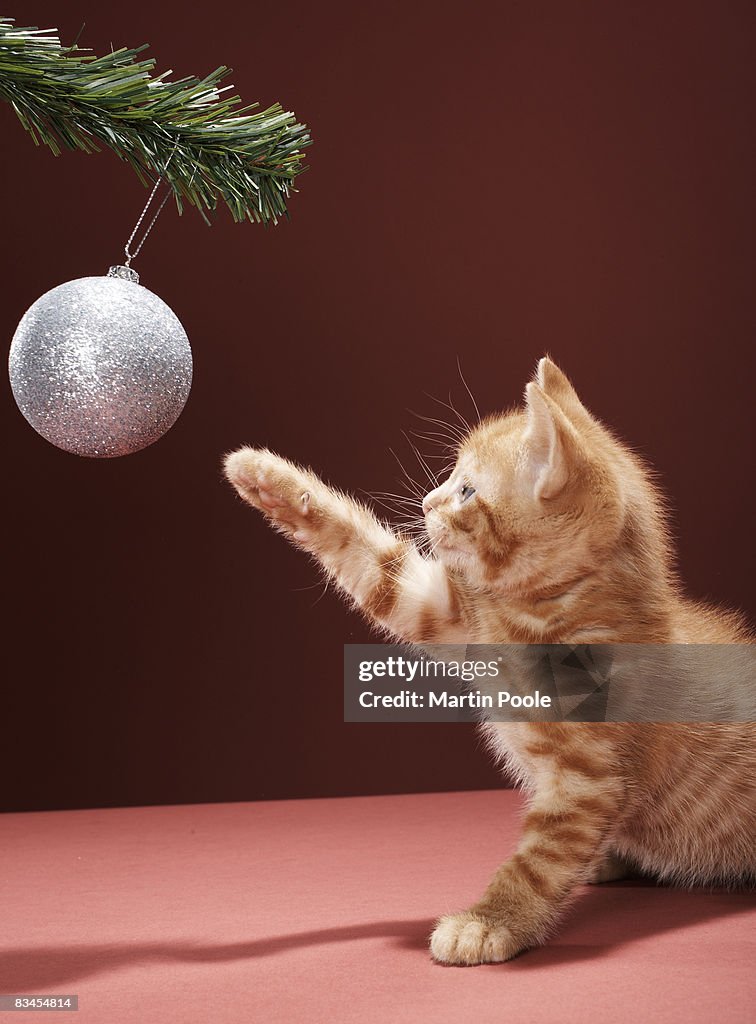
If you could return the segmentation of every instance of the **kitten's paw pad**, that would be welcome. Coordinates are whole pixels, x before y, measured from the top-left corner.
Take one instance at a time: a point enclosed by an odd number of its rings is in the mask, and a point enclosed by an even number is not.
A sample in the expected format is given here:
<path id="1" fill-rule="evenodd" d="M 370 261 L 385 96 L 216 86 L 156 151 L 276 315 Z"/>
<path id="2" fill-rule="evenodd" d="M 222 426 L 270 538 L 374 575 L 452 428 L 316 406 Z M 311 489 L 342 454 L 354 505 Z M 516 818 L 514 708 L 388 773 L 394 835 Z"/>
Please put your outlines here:
<path id="1" fill-rule="evenodd" d="M 255 505 L 260 503 L 259 494 L 261 479 L 264 475 L 262 464 L 263 453 L 247 448 L 232 453 L 225 458 L 224 468 L 226 477 L 244 499 Z"/>
<path id="2" fill-rule="evenodd" d="M 434 959 L 440 963 L 458 965 L 472 965 L 503 962 L 516 955 L 522 949 L 502 919 L 494 917 L 488 917 L 469 911 L 442 917 L 438 922 L 430 940 L 430 951 Z"/>
<path id="3" fill-rule="evenodd" d="M 244 499 L 277 522 L 295 527 L 301 524 L 310 512 L 312 499 L 309 481 L 306 475 L 293 464 L 265 450 L 242 449 L 226 457 L 225 468 L 226 476 Z"/>
<path id="4" fill-rule="evenodd" d="M 265 478 L 261 476 L 258 481 L 257 496 L 260 504 L 265 510 L 270 511 L 287 506 L 286 502 L 280 497 L 275 494 L 271 489 L 274 485 Z"/>

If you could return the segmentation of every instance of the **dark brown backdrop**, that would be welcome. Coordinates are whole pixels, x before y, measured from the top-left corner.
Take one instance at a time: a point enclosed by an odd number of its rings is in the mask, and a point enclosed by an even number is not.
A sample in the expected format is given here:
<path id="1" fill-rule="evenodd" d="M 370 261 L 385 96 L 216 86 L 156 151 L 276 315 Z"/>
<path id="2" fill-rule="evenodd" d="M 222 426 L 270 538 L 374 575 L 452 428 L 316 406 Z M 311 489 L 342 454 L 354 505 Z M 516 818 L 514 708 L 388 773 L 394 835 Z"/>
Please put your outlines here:
<path id="1" fill-rule="evenodd" d="M 753 515 L 751 462 L 754 239 L 753 6 L 748 3 L 380 3 L 227 4 L 211 26 L 174 0 L 155 5 L 136 2 L 127 9 L 80 3 L 23 5 L 20 20 L 58 26 L 67 42 L 87 23 L 81 42 L 98 50 L 149 41 L 162 69 L 202 74 L 226 62 L 244 99 L 279 100 L 311 125 L 316 141 L 289 222 L 274 230 L 235 224 L 225 214 L 208 230 L 194 212 L 164 215 L 137 263 L 143 280 L 177 311 L 194 343 L 195 382 L 189 406 L 172 432 L 153 448 L 124 460 L 90 461 L 58 452 L 35 435 L 18 413 L 4 384 L 6 661 L 0 771 L 5 809 L 244 799 L 477 787 L 498 783 L 467 727 L 344 725 L 340 702 L 341 644 L 369 638 L 365 626 L 330 594 L 321 598 L 313 569 L 236 500 L 219 476 L 220 453 L 242 443 L 264 444 L 312 465 L 347 489 L 394 490 L 397 471 L 388 446 L 411 458 L 401 432 L 417 425 L 407 409 L 434 411 L 426 392 L 465 403 L 456 357 L 485 411 L 516 401 L 539 356 L 548 349 L 573 377 L 589 405 L 653 460 L 674 503 L 682 569 L 692 592 L 753 610 L 748 559 Z M 39 294 L 62 281 L 107 270 L 146 198 L 129 169 L 112 156 L 53 155 L 36 148 L 5 105 L 0 111 L 3 197 L 2 335 L 9 342 L 18 318 Z"/>

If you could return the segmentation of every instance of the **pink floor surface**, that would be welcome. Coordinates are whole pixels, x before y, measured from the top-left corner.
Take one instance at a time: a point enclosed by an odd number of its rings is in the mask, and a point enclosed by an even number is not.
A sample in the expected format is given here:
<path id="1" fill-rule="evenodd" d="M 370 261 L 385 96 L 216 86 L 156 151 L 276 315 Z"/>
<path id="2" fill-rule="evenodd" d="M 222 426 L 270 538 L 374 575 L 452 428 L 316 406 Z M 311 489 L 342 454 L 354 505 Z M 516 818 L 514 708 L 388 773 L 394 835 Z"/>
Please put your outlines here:
<path id="1" fill-rule="evenodd" d="M 334 1022 L 563 1024 L 677 1022 L 738 1024 L 755 1021 L 756 897 L 742 893 L 682 892 L 638 882 L 588 888 L 551 944 L 506 964 L 463 969 L 436 966 L 428 958 L 426 941 L 434 916 L 464 906 L 479 896 L 493 869 L 515 845 L 520 797 L 507 791 L 0 815 L 0 890 L 2 894 L 0 994 L 79 994 L 78 1013 L 24 1012 L 6 1019 L 23 1023 L 67 1019 L 79 1024 L 279 1022 Z"/>

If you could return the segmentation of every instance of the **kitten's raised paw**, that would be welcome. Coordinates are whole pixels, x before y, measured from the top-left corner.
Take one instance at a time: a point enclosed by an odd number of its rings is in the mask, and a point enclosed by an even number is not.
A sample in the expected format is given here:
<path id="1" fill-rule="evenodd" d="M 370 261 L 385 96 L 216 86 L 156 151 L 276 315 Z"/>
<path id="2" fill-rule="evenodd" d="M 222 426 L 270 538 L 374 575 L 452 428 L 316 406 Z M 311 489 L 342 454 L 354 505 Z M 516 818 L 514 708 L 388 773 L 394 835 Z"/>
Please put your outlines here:
<path id="1" fill-rule="evenodd" d="M 305 473 L 286 460 L 266 450 L 243 448 L 227 457 L 225 461 L 225 474 L 244 500 L 264 513 L 278 526 L 297 537 L 305 529 L 312 505 L 311 483 Z"/>
<path id="2" fill-rule="evenodd" d="M 515 939 L 503 919 L 484 915 L 471 911 L 461 913 L 444 916 L 438 921 L 430 941 L 430 951 L 434 959 L 442 964 L 461 965 L 473 965 L 502 962 L 512 958 L 523 948 Z"/>

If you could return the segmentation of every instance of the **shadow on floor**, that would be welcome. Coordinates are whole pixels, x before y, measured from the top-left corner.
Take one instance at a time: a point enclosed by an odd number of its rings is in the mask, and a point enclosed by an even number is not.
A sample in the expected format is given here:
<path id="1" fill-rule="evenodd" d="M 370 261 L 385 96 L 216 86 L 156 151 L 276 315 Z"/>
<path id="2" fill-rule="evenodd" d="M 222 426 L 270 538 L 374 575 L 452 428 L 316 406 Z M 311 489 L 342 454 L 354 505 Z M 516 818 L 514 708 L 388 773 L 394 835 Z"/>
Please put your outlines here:
<path id="1" fill-rule="evenodd" d="M 183 940 L 94 945 L 71 945 L 0 950 L 0 991 L 21 993 L 53 991 L 67 983 L 139 964 L 175 962 L 210 964 L 272 956 L 305 947 L 381 938 L 391 939 L 393 945 L 427 956 L 427 941 L 434 922 L 422 919 L 384 921 L 319 929 L 229 944 L 203 945 Z M 643 881 L 608 885 L 586 892 L 555 938 L 547 946 L 529 952 L 497 969 L 524 970 L 605 956 L 624 945 L 664 932 L 682 930 L 755 909 L 756 896 L 747 893 L 691 892 L 661 888 Z"/>

